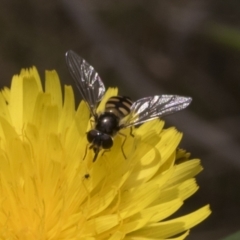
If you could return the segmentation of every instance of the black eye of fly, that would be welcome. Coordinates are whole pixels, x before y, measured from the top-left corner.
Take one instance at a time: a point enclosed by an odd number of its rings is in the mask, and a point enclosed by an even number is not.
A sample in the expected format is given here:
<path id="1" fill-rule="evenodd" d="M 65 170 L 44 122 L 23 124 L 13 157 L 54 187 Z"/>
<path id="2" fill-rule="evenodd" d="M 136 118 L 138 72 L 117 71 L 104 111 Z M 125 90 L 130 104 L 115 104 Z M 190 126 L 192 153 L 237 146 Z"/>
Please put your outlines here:
<path id="1" fill-rule="evenodd" d="M 89 143 L 92 143 L 97 137 L 101 135 L 101 134 L 98 130 L 92 129 L 94 130 L 90 130 L 87 134 L 87 138 Z"/>
<path id="2" fill-rule="evenodd" d="M 106 134 L 103 134 L 101 137 L 102 143 L 102 147 L 103 149 L 107 149 L 111 148 L 113 144 L 113 140 L 111 136 Z"/>

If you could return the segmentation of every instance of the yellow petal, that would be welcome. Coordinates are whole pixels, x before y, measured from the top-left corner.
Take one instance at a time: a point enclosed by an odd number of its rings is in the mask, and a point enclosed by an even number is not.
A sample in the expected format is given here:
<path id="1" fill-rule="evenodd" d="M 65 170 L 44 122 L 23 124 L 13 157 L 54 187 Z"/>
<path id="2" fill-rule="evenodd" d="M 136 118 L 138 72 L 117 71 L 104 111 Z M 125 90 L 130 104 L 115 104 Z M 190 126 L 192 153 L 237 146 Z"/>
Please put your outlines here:
<path id="1" fill-rule="evenodd" d="M 46 78 L 45 85 L 45 92 L 50 94 L 51 98 L 51 104 L 53 105 L 57 105 L 58 109 L 61 110 L 62 108 L 62 92 L 59 77 L 56 71 L 46 71 L 45 74 L 45 80 Z M 65 95 L 66 97 L 66 92 Z"/>
<path id="2" fill-rule="evenodd" d="M 163 222 L 151 224 L 151 226 L 148 226 L 129 235 L 141 236 L 141 235 L 153 238 L 159 237 L 164 239 L 175 235 L 185 231 L 201 222 L 202 221 L 209 216 L 210 212 L 209 206 L 208 205 L 190 214 L 171 220 Z"/>

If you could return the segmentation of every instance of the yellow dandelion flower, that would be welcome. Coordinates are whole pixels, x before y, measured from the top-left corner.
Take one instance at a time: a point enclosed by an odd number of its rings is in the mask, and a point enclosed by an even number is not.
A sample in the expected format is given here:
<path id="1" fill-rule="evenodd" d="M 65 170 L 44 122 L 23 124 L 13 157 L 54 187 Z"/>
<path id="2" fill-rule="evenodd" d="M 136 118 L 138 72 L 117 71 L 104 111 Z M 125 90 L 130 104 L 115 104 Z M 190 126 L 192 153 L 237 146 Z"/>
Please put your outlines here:
<path id="1" fill-rule="evenodd" d="M 175 219 L 168 218 L 183 205 L 184 200 L 194 194 L 198 188 L 194 178 L 202 169 L 199 159 L 187 160 L 187 154 L 182 151 L 176 151 L 182 135 L 173 128 L 163 129 L 163 122 L 158 120 L 151 121 L 134 130 L 134 137 L 129 136 L 129 129 L 122 131 L 128 136 L 124 148 L 127 158 L 125 159 L 121 150 L 122 140 L 121 136 L 117 135 L 114 140 L 114 145 L 109 152 L 101 153 L 96 162 L 92 162 L 94 152 L 87 148 L 86 132 L 91 126 L 88 109 L 85 103 L 81 103 L 76 111 L 73 91 L 70 86 L 65 86 L 63 99 L 59 78 L 55 71 L 46 71 L 45 91 L 43 90 L 38 72 L 34 67 L 28 70 L 22 70 L 20 74 L 13 77 L 10 89 L 4 88 L 0 94 L 0 198 L 1 202 L 0 217 L 0 239 L 25 240 L 56 240 L 64 239 L 73 240 L 80 240 L 109 239 L 114 240 L 127 239 L 131 240 L 154 239 L 183 239 L 189 234 L 189 229 L 204 220 L 210 214 L 209 205 L 189 214 Z M 109 89 L 106 94 L 100 107 L 108 97 L 118 94 L 116 89 Z"/>

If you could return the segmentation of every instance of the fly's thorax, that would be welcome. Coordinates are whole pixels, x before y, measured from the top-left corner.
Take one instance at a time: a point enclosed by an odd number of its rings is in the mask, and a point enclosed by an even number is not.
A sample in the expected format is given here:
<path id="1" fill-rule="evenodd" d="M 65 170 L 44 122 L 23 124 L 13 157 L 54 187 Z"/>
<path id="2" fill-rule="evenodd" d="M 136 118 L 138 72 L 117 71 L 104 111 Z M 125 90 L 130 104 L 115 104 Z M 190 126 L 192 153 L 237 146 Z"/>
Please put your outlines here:
<path id="1" fill-rule="evenodd" d="M 98 116 L 98 119 L 96 123 L 95 129 L 102 133 L 107 134 L 111 136 L 114 136 L 119 129 L 119 121 L 120 121 L 119 117 L 114 114 L 115 113 L 109 112 L 105 112 Z"/>
<path id="2" fill-rule="evenodd" d="M 129 97 L 121 96 L 116 96 L 109 98 L 107 102 L 106 101 L 105 110 L 106 112 L 110 112 L 117 116 L 120 119 L 124 117 L 130 113 L 130 110 L 132 103 L 131 99 Z"/>

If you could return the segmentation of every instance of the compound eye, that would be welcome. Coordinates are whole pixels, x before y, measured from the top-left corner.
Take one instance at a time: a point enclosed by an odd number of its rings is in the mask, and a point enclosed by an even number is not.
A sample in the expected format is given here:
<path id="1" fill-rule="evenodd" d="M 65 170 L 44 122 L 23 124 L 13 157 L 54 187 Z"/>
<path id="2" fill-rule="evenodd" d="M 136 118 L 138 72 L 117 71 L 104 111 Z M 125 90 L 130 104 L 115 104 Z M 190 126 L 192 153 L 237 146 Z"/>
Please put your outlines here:
<path id="1" fill-rule="evenodd" d="M 92 129 L 94 130 L 90 130 L 87 134 L 87 139 L 89 143 L 92 143 L 96 137 L 97 137 L 101 134 L 100 133 L 98 130 Z"/>
<path id="2" fill-rule="evenodd" d="M 103 134 L 101 138 L 102 142 L 102 147 L 103 149 L 107 149 L 111 148 L 113 144 L 113 140 L 111 136 L 110 135 L 104 134 L 104 136 Z"/>

